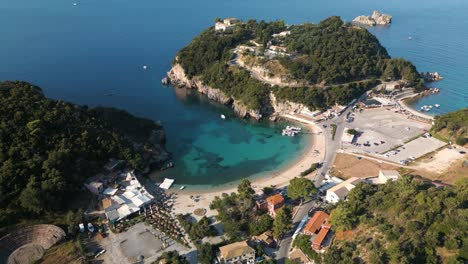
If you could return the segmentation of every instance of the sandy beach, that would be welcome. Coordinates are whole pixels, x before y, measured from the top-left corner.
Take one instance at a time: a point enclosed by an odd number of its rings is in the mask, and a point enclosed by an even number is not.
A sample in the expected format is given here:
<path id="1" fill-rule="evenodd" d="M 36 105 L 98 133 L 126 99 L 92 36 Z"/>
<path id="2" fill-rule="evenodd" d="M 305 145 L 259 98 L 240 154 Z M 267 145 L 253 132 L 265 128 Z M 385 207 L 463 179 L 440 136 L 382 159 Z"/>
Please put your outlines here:
<path id="1" fill-rule="evenodd" d="M 434 119 L 434 116 L 427 114 L 423 113 L 412 108 L 408 106 L 406 100 L 419 96 L 418 94 L 415 94 L 410 96 L 402 98 L 398 100 L 401 107 L 402 107 L 409 112 L 414 115 L 417 116 L 427 119 L 432 120 Z"/>
<path id="2" fill-rule="evenodd" d="M 302 135 L 311 137 L 310 146 L 300 158 L 288 167 L 273 173 L 269 176 L 265 176 L 260 178 L 251 180 L 253 189 L 260 194 L 265 186 L 266 187 L 274 186 L 278 188 L 286 186 L 293 177 L 299 177 L 300 173 L 310 167 L 313 163 L 323 161 L 325 150 L 325 139 L 322 130 L 319 126 L 310 124 L 305 124 L 311 133 Z M 193 213 L 194 210 L 198 208 L 203 208 L 207 210 L 205 216 L 210 217 L 216 215 L 215 211 L 209 209 L 209 206 L 216 196 L 219 196 L 223 193 L 231 193 L 236 191 L 237 187 L 237 183 L 218 188 L 213 188 L 209 186 L 204 190 L 169 190 L 168 193 L 176 193 L 177 197 L 174 202 L 174 214 L 180 214 Z M 313 179 L 315 172 L 314 172 L 306 176 L 306 178 Z"/>

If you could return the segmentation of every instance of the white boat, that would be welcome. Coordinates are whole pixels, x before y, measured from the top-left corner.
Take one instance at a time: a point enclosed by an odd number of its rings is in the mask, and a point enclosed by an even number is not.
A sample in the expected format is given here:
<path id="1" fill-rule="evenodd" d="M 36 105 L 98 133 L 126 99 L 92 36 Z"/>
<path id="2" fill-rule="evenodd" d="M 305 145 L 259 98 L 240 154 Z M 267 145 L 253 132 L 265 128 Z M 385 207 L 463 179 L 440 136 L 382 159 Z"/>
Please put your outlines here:
<path id="1" fill-rule="evenodd" d="M 181 186 L 180 189 L 181 190 L 185 189 L 185 186 Z"/>
<path id="2" fill-rule="evenodd" d="M 87 227 L 90 232 L 93 233 L 94 231 L 94 226 L 90 223 L 88 223 Z"/>
<path id="3" fill-rule="evenodd" d="M 408 40 L 412 40 L 413 38 L 414 37 L 410 36 L 409 35 Z"/>
<path id="4" fill-rule="evenodd" d="M 76 1 L 74 4 L 73 2 L 73 6 L 77 6 L 77 5 Z"/>
<path id="5" fill-rule="evenodd" d="M 143 69 L 146 70 L 148 68 L 147 65 L 143 65 Z"/>
<path id="6" fill-rule="evenodd" d="M 226 116 L 222 114 L 220 115 L 221 119 L 226 119 Z"/>
<path id="7" fill-rule="evenodd" d="M 433 105 L 437 108 L 439 108 L 441 106 L 438 104 Z"/>

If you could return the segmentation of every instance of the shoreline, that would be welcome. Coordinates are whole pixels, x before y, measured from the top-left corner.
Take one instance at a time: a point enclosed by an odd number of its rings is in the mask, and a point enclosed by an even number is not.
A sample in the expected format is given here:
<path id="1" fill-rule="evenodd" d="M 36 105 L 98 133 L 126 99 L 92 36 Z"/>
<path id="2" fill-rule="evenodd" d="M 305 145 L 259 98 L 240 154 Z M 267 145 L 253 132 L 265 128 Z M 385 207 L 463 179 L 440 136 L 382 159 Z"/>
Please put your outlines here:
<path id="1" fill-rule="evenodd" d="M 323 161 L 325 153 L 325 139 L 321 128 L 315 124 L 300 122 L 302 124 L 308 128 L 311 133 L 306 135 L 310 137 L 309 145 L 303 154 L 289 165 L 282 169 L 275 171 L 269 172 L 257 178 L 250 179 L 252 187 L 257 194 L 261 194 L 264 187 L 276 186 L 274 188 L 281 188 L 288 185 L 290 180 L 296 177 L 300 177 L 300 173 L 309 168 L 313 163 Z M 174 214 L 182 214 L 193 213 L 194 209 L 201 208 L 207 209 L 205 216 L 210 217 L 216 214 L 213 210 L 209 209 L 209 206 L 216 196 L 221 196 L 222 193 L 231 193 L 237 191 L 237 186 L 239 182 L 236 181 L 223 186 L 215 187 L 207 185 L 204 189 L 196 189 L 178 190 L 180 189 L 167 190 L 166 193 L 175 193 L 177 197 L 174 202 Z M 316 171 L 304 177 L 311 180 L 315 177 Z M 286 116 L 281 117 L 292 120 Z M 197 196 L 197 201 L 192 197 Z M 298 120 L 293 121 L 298 122 Z"/>
<path id="2" fill-rule="evenodd" d="M 413 99 L 416 97 L 420 97 L 420 94 L 418 93 L 416 94 L 415 94 L 398 99 L 400 106 L 412 114 L 419 117 L 430 120 L 434 120 L 434 116 L 428 114 L 422 113 L 408 105 L 407 100 Z"/>

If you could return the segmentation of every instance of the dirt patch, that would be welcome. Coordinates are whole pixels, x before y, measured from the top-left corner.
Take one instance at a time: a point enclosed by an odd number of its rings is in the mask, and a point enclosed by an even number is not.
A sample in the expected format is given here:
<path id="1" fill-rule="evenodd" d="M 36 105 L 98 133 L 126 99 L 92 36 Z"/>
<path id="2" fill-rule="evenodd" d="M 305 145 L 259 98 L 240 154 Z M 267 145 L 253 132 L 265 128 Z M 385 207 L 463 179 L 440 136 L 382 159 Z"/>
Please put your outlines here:
<path id="1" fill-rule="evenodd" d="M 429 179 L 435 180 L 439 180 L 443 182 L 451 184 L 455 183 L 458 179 L 464 178 L 468 178 L 468 167 L 463 167 L 463 163 L 465 159 L 463 159 L 452 163 L 447 169 L 445 172 L 439 174 L 422 168 L 414 171 L 413 173 Z"/>
<path id="2" fill-rule="evenodd" d="M 399 167 L 366 159 L 364 158 L 358 159 L 358 157 L 352 155 L 339 153 L 336 158 L 332 172 L 332 175 L 339 177 L 343 179 L 347 179 L 353 177 L 364 178 L 369 177 L 378 176 L 379 170 L 398 170 Z"/>
<path id="3" fill-rule="evenodd" d="M 335 236 L 335 240 L 339 241 L 343 241 L 352 240 L 350 239 L 354 238 L 355 230 L 348 230 L 346 231 L 340 231 L 336 232 Z"/>

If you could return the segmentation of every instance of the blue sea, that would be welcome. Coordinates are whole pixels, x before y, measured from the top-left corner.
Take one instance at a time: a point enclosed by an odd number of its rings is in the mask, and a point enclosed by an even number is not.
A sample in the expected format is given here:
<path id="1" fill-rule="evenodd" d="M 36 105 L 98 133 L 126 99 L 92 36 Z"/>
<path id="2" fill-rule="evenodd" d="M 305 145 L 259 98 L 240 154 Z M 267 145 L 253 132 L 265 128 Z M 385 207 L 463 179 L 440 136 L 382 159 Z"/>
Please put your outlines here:
<path id="1" fill-rule="evenodd" d="M 420 71 L 438 71 L 446 78 L 432 85 L 441 89 L 440 94 L 423 98 L 415 103 L 414 108 L 426 104 L 440 104 L 441 108 L 433 110 L 432 114 L 444 113 L 468 106 L 468 89 L 464 78 L 468 77 L 468 53 L 466 46 L 468 39 L 468 0 L 441 1 L 437 0 L 387 1 L 363 0 L 335 0 L 321 1 L 299 0 L 290 1 L 270 0 L 239 0 L 235 1 L 191 0 L 1 0 L 0 5 L 0 80 L 25 80 L 41 86 L 48 97 L 94 106 L 111 106 L 121 108 L 140 116 L 162 121 L 168 133 L 167 149 L 174 155 L 175 168 L 155 176 L 158 180 L 163 177 L 174 177 L 177 183 L 191 185 L 217 185 L 279 169 L 291 163 L 302 153 L 309 143 L 307 137 L 291 138 L 281 137 L 279 131 L 284 124 L 257 123 L 237 119 L 227 107 L 210 102 L 192 91 L 161 86 L 160 81 L 170 67 L 170 63 L 177 51 L 189 43 L 192 38 L 212 24 L 215 17 L 235 17 L 243 19 L 284 20 L 289 24 L 319 21 L 331 15 L 337 15 L 348 21 L 359 15 L 372 13 L 374 9 L 393 15 L 392 26 L 369 29 L 388 50 L 391 56 L 404 58 L 413 62 Z M 219 118 L 220 113 L 227 116 L 225 122 Z M 149 68 L 143 71 L 143 65 Z"/>

